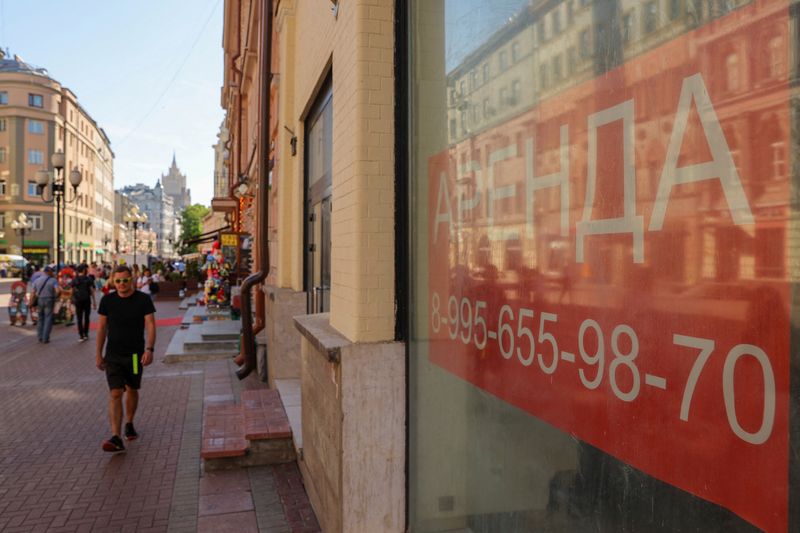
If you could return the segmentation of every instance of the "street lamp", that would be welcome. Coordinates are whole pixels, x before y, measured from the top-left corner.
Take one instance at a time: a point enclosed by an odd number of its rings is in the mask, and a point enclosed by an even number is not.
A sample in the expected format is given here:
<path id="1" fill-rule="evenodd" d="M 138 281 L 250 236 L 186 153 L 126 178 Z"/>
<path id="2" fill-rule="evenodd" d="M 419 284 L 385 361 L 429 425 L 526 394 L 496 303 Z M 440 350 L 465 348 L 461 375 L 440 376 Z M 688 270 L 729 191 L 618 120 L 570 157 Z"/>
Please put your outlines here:
<path id="1" fill-rule="evenodd" d="M 139 213 L 139 207 L 133 204 L 124 216 L 124 220 L 129 228 L 132 224 L 134 231 L 133 245 L 134 251 L 134 258 L 133 262 L 136 266 L 137 237 L 137 231 L 140 224 L 144 224 L 148 219 L 146 213 Z"/>
<path id="2" fill-rule="evenodd" d="M 32 221 L 30 221 L 25 213 L 20 213 L 17 218 L 11 222 L 11 226 L 14 230 L 16 234 L 21 236 L 21 254 L 24 258 L 25 233 L 30 231 L 33 227 Z"/>
<path id="3" fill-rule="evenodd" d="M 60 271 L 62 247 L 61 212 L 66 207 L 66 203 L 74 202 L 78 198 L 77 190 L 82 180 L 82 173 L 75 167 L 69 174 L 69 182 L 72 187 L 72 195 L 70 199 L 66 185 L 65 155 L 60 149 L 51 155 L 51 162 L 56 174 L 51 178 L 51 173 L 46 169 L 41 169 L 36 172 L 36 182 L 43 202 L 50 203 L 56 202 L 56 235 L 57 239 L 56 250 L 56 276 Z"/>

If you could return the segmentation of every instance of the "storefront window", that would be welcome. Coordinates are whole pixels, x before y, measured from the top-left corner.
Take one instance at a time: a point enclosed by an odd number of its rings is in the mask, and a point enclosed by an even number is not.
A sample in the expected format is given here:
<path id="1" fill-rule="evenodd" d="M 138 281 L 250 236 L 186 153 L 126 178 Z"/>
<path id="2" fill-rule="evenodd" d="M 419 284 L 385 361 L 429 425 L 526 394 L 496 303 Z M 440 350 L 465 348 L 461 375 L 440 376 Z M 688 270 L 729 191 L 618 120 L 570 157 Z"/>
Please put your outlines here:
<path id="1" fill-rule="evenodd" d="M 797 83 L 798 12 L 788 0 L 705 2 L 577 2 L 532 2 L 525 0 L 412 0 L 410 7 L 410 128 L 411 252 L 409 463 L 409 528 L 411 532 L 644 531 L 795 531 L 799 529 L 798 396 L 789 386 L 800 382 L 790 319 L 799 255 L 793 185 L 796 170 L 798 118 L 790 106 Z M 464 82 L 484 64 L 499 64 L 513 42 L 524 52 L 472 95 L 463 93 Z M 464 109 L 481 105 L 481 124 L 468 124 Z M 462 87 L 459 98 L 449 99 L 447 88 Z M 499 103 L 496 114 L 487 109 L 488 99 Z M 502 110 L 513 99 L 513 113 Z"/>

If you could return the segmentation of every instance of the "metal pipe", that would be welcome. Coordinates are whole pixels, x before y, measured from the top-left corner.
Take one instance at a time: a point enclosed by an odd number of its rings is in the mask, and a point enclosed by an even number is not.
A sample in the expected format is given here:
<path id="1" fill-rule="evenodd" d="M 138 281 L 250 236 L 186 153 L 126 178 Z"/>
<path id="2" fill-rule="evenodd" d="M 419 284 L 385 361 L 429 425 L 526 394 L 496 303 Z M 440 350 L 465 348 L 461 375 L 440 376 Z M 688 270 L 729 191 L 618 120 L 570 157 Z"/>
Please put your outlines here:
<path id="1" fill-rule="evenodd" d="M 248 276 L 241 285 L 242 329 L 242 339 L 244 358 L 244 365 L 235 373 L 240 380 L 246 378 L 257 366 L 256 358 L 255 337 L 253 330 L 250 294 L 252 287 L 264 281 L 270 269 L 268 238 L 268 215 L 269 199 L 268 180 L 269 166 L 268 162 L 271 108 L 270 109 L 271 58 L 273 5 L 272 0 L 262 0 L 262 22 L 265 28 L 260 33 L 262 41 L 261 52 L 259 107 L 261 111 L 261 124 L 258 142 L 258 199 L 257 208 L 261 217 L 259 247 L 259 270 Z"/>

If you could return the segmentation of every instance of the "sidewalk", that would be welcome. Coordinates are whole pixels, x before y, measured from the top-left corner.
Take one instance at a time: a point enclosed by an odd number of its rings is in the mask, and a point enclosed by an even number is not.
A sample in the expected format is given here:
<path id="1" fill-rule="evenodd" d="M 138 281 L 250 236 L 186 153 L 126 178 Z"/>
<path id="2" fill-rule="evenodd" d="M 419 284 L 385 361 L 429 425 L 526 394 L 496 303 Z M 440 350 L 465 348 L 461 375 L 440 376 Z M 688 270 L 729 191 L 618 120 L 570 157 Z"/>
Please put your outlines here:
<path id="1" fill-rule="evenodd" d="M 290 532 L 319 530 L 302 486 L 296 464 L 203 474 L 199 457 L 203 402 L 234 400 L 242 387 L 259 388 L 265 385 L 250 379 L 241 384 L 233 377 L 233 362 L 219 361 L 166 365 L 160 360 L 177 325 L 161 325 L 158 329 L 155 363 L 145 369 L 136 426 L 141 438 L 129 444 L 126 454 L 104 454 L 99 445 L 109 434 L 107 418 L 107 387 L 104 375 L 94 367 L 94 330 L 88 342 L 79 343 L 75 327 L 54 326 L 50 345 L 37 344 L 34 327 L 9 327 L 5 308 L 0 308 L 0 470 L 0 531 L 238 531 Z M 157 319 L 180 317 L 177 301 L 157 302 Z M 7 293 L 8 287 L 3 283 L 0 292 Z"/>

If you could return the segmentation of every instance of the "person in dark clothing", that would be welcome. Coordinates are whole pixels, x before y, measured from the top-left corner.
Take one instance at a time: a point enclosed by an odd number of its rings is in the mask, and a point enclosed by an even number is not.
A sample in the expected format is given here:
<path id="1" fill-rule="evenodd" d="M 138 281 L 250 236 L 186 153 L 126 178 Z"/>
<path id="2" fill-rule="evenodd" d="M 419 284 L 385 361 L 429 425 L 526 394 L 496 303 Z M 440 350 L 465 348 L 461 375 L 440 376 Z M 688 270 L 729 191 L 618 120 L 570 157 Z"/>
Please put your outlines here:
<path id="1" fill-rule="evenodd" d="M 128 266 L 122 265 L 115 269 L 112 278 L 116 291 L 103 296 L 98 309 L 99 323 L 96 344 L 96 365 L 98 369 L 105 371 L 109 388 L 109 414 L 112 436 L 102 444 L 102 450 L 110 452 L 121 452 L 126 449 L 120 437 L 123 415 L 123 394 L 125 407 L 124 412 L 126 419 L 124 437 L 131 442 L 139 436 L 133 424 L 138 401 L 142 375 L 142 367 L 152 364 L 156 333 L 154 304 L 148 295 L 134 289 L 133 274 Z M 105 357 L 102 352 L 105 344 Z"/>
<path id="2" fill-rule="evenodd" d="M 88 275 L 88 270 L 87 265 L 83 264 L 78 267 L 78 275 L 69 283 L 73 290 L 72 300 L 75 307 L 77 319 L 77 324 L 80 341 L 88 340 L 89 336 L 89 322 L 91 310 L 96 308 L 94 280 L 92 276 Z"/>

